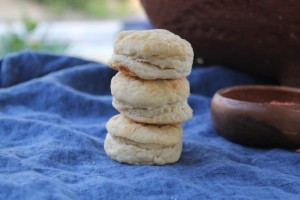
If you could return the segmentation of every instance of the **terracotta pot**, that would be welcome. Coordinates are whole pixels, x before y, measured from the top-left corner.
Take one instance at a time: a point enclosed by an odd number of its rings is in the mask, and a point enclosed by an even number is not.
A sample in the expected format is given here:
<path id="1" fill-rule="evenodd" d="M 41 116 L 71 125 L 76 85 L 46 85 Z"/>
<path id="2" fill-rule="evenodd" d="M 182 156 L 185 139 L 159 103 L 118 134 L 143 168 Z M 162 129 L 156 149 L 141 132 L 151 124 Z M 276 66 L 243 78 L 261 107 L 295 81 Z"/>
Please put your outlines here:
<path id="1" fill-rule="evenodd" d="M 158 1 L 148 0 L 140 0 L 148 16 L 154 27 L 159 28 L 167 29 L 175 33 L 188 40 L 194 48 L 196 61 L 204 61 L 204 65 L 217 64 L 221 64 L 230 67 L 276 79 L 285 85 L 296 86 L 300 88 L 300 1 L 295 1 L 267 0 L 263 1 L 257 0 L 226 1 L 220 0 L 162 0 Z"/>

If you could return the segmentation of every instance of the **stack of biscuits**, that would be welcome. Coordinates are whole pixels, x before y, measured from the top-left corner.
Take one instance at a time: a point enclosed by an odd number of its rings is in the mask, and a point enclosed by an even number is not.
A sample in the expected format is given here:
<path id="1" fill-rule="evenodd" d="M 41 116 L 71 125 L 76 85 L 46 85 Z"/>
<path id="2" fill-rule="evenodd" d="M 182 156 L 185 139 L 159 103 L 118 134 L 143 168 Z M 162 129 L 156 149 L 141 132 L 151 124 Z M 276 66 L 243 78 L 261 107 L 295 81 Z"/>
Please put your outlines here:
<path id="1" fill-rule="evenodd" d="M 104 148 L 108 156 L 112 159 L 122 163 L 135 164 L 145 164 L 162 165 L 176 162 L 180 157 L 182 149 L 182 132 L 181 123 L 188 120 L 192 117 L 192 110 L 188 104 L 187 100 L 190 93 L 189 83 L 186 77 L 191 71 L 194 53 L 190 43 L 176 35 L 166 30 L 156 29 L 158 30 L 128 31 L 121 32 L 117 37 L 114 44 L 114 52 L 109 62 L 109 66 L 114 69 L 120 71 L 112 78 L 111 85 L 111 89 L 113 100 L 112 105 L 121 113 L 111 118 L 107 123 L 106 127 L 108 132 L 105 139 Z"/>

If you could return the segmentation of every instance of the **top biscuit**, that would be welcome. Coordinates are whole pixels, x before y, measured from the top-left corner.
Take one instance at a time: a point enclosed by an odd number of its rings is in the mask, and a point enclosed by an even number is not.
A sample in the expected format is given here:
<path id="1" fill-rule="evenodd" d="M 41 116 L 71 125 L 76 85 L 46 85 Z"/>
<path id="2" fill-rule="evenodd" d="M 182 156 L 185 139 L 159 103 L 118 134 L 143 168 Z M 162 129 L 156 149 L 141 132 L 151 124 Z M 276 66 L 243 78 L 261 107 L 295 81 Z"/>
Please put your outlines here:
<path id="1" fill-rule="evenodd" d="M 114 53 L 108 63 L 111 68 L 121 71 L 129 75 L 138 77 L 144 79 L 173 79 L 185 77 L 190 74 L 192 66 L 194 54 L 190 43 L 176 35 L 166 30 L 160 29 L 154 30 L 132 31 L 122 31 L 117 37 L 114 44 Z"/>

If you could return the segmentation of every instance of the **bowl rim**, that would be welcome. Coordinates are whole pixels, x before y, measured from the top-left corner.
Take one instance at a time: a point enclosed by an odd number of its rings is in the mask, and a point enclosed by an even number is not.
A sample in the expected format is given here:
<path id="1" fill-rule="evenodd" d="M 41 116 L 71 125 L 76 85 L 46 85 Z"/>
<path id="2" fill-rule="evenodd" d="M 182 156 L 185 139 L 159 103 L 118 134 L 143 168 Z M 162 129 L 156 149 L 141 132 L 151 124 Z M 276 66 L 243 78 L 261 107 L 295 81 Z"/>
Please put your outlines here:
<path id="1" fill-rule="evenodd" d="M 291 87 L 287 86 L 263 85 L 238 85 L 234 86 L 230 86 L 223 88 L 220 89 L 214 94 L 218 97 L 229 102 L 236 103 L 240 103 L 256 105 L 274 107 L 280 108 L 280 107 L 296 109 L 300 111 L 300 103 L 296 102 L 293 104 L 272 104 L 268 102 L 256 102 L 244 100 L 241 100 L 224 96 L 224 94 L 230 91 L 248 90 L 251 89 L 264 91 L 265 90 L 270 90 L 291 92 L 295 93 L 295 92 L 300 94 L 300 89 L 298 88 Z"/>

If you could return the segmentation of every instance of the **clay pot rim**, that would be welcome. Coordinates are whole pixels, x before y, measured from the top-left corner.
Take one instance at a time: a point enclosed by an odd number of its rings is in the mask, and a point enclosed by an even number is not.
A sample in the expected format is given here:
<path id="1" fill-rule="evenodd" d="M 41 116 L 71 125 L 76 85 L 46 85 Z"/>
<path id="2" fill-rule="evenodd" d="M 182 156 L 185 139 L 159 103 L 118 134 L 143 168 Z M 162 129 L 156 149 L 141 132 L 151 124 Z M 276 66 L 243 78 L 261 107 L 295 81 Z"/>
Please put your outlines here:
<path id="1" fill-rule="evenodd" d="M 267 91 L 281 92 L 292 93 L 300 96 L 300 89 L 291 87 L 284 86 L 264 85 L 238 85 L 240 86 L 236 86 L 226 87 L 219 90 L 215 93 L 215 96 L 221 99 L 222 99 L 228 103 L 233 103 L 233 104 L 242 106 L 243 105 L 248 104 L 252 106 L 264 106 L 272 108 L 281 108 L 295 110 L 300 111 L 300 99 L 299 97 L 299 102 L 295 101 L 291 102 L 294 104 L 272 104 L 268 101 L 257 102 L 249 100 L 233 98 L 228 96 L 229 93 L 242 92 L 251 91 L 249 90 L 254 90 L 262 92 Z M 260 94 L 263 95 L 263 93 Z"/>

